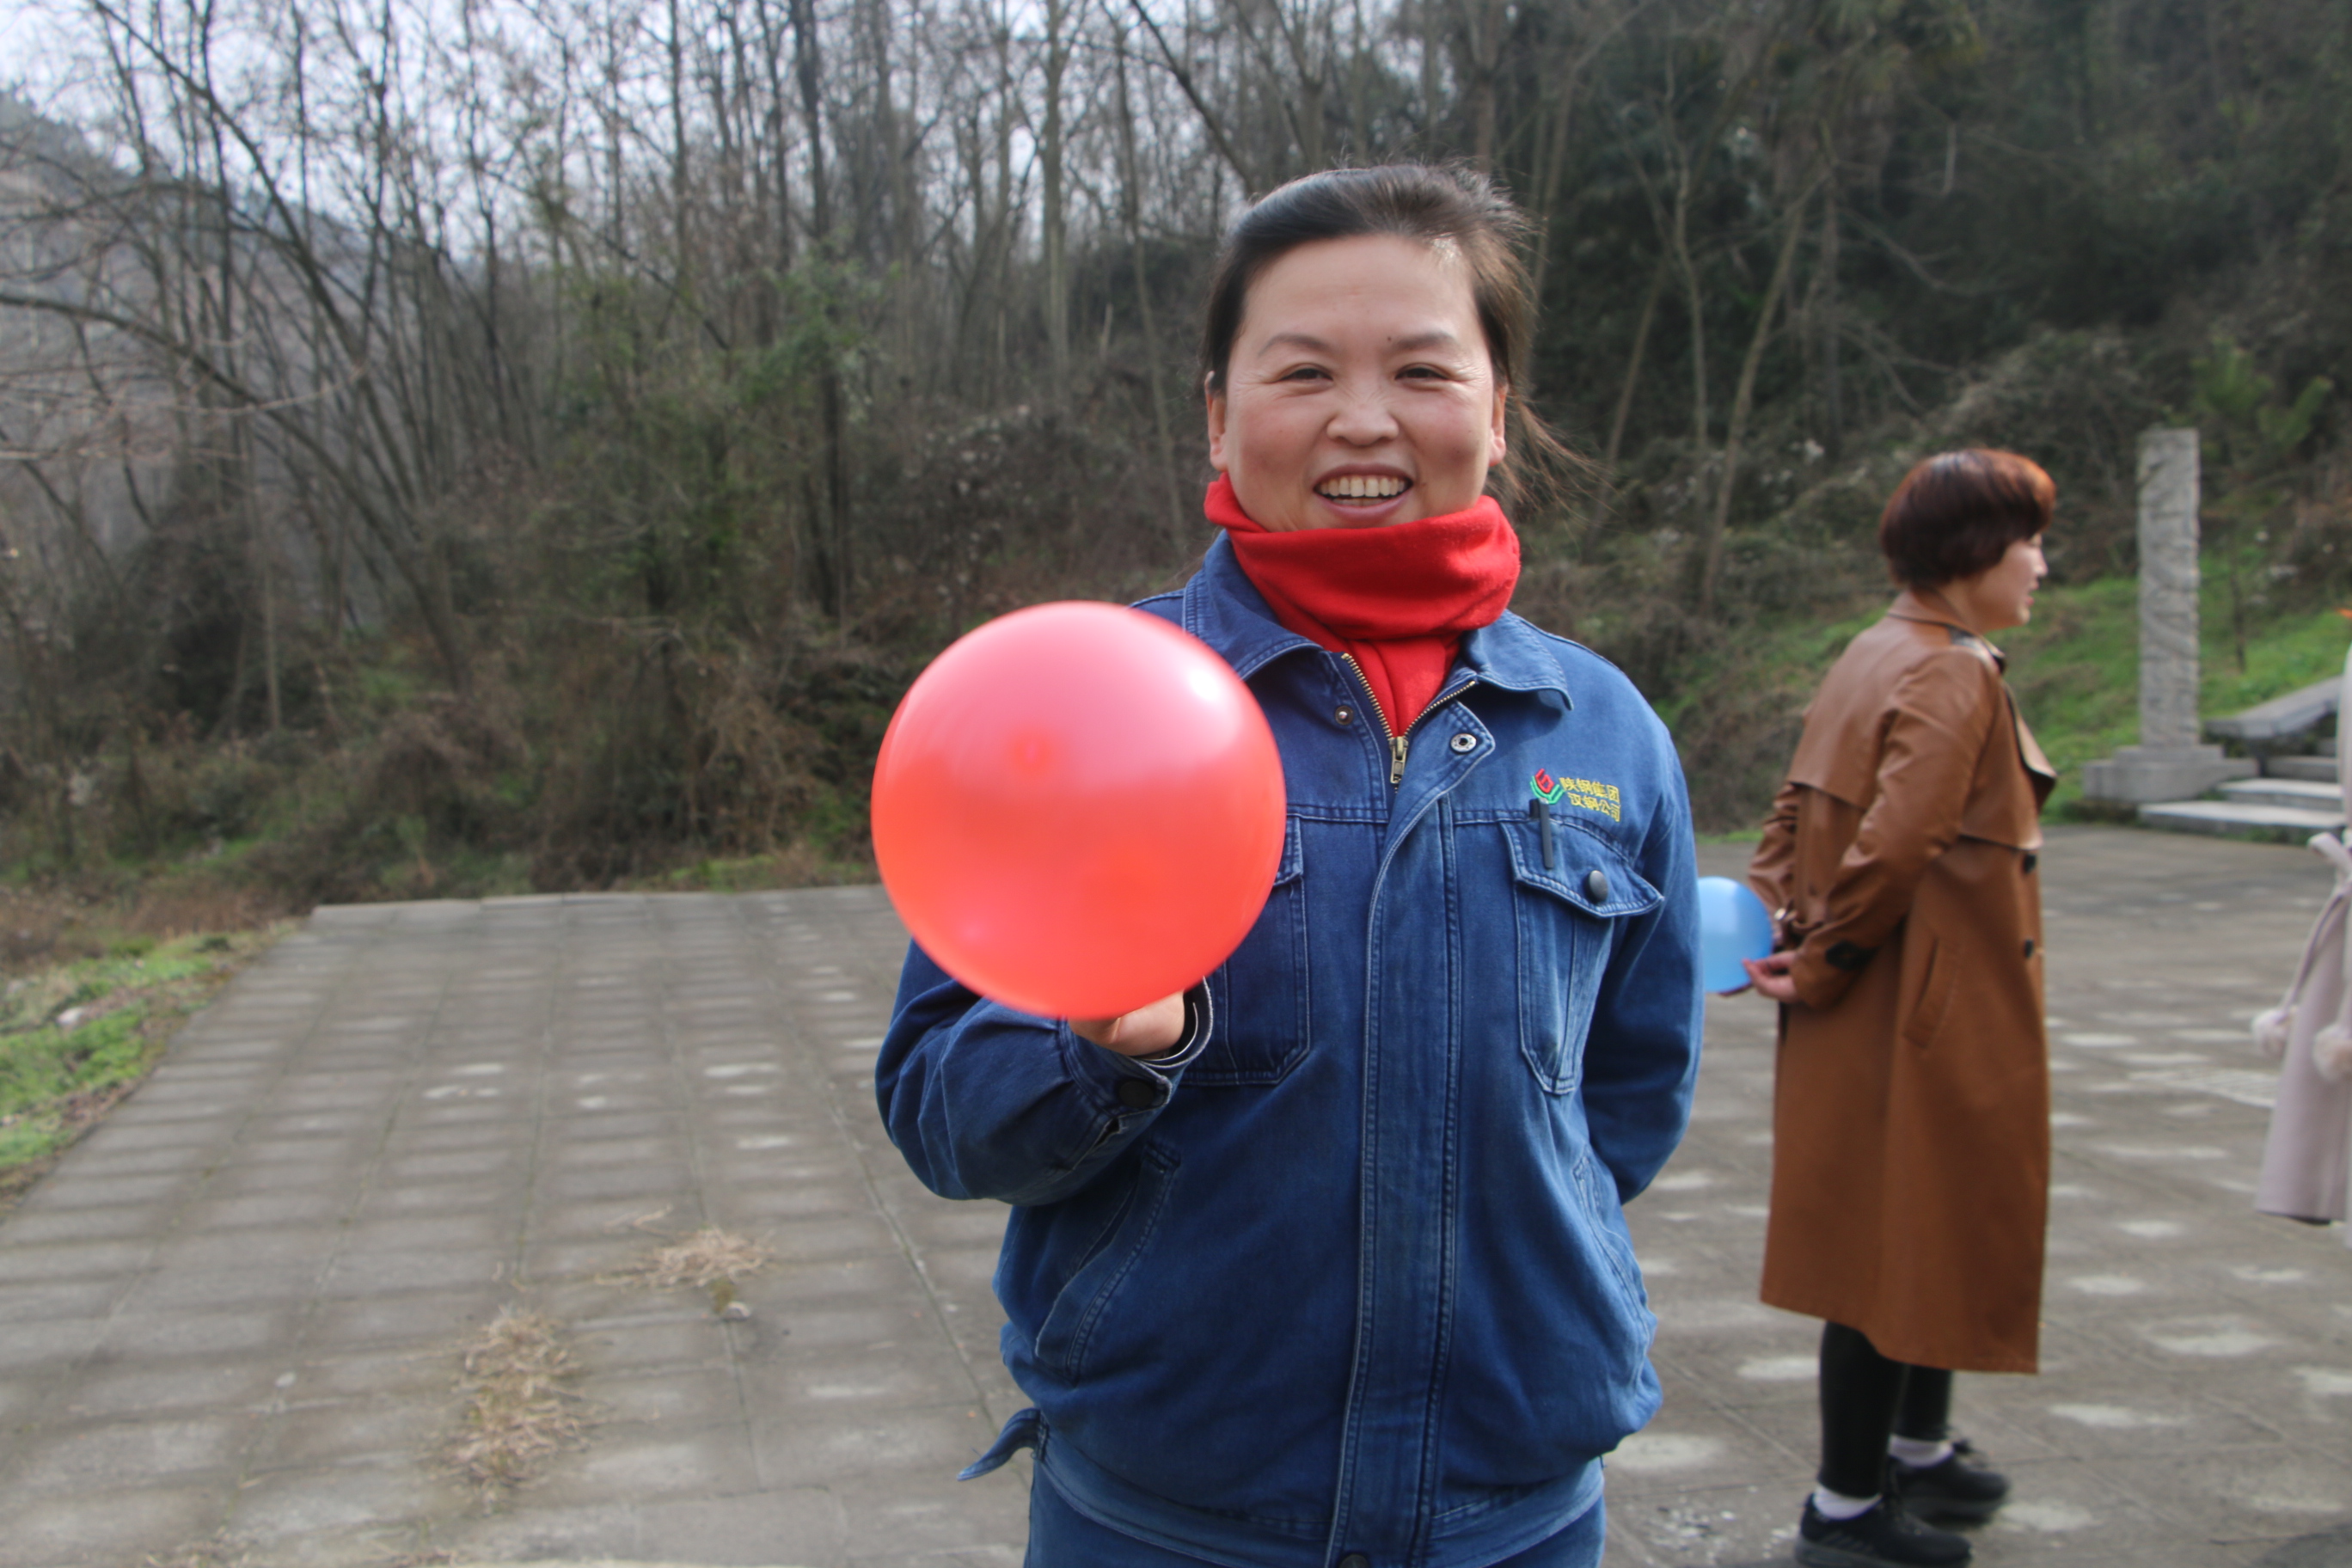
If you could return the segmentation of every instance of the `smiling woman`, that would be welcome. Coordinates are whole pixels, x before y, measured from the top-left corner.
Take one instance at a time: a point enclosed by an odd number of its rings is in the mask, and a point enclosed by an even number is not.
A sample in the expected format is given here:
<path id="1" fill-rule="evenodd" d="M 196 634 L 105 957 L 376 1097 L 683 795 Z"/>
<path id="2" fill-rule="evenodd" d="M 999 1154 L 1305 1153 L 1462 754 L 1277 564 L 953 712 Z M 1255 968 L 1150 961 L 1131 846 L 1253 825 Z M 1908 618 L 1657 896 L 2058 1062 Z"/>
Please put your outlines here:
<path id="1" fill-rule="evenodd" d="M 1613 666 L 1508 614 L 1519 543 L 1494 489 L 1509 490 L 1507 460 L 1549 441 L 1511 396 L 1529 326 L 1519 215 L 1486 179 L 1457 171 L 1394 167 L 1315 174 L 1267 195 L 1229 236 L 1208 305 L 1202 354 L 1217 540 L 1186 587 L 1139 605 L 1207 641 L 1245 680 L 1276 738 L 1287 795 L 1283 851 L 1265 905 L 1237 952 L 1193 987 L 1115 1019 L 1037 1018 L 977 996 L 911 951 L 875 1083 L 891 1136 L 935 1192 L 1013 1203 L 997 1277 L 1009 1368 L 1036 1405 L 1015 1417 L 974 1474 L 1034 1448 L 1030 1568 L 1585 1568 L 1600 1560 L 1604 1525 L 1600 1460 L 1656 1409 L 1647 1306 L 1622 1214 L 1679 1141 L 1696 1074 L 1698 1016 L 1695 855 L 1681 772 L 1665 730 Z"/>
<path id="2" fill-rule="evenodd" d="M 1462 512 L 1483 495 L 1489 468 L 1506 457 L 1507 385 L 1497 377 L 1478 321 L 1468 271 L 1460 249 L 1381 234 L 1301 245 L 1267 267 L 1252 289 L 1229 364 L 1207 393 L 1210 461 L 1227 477 L 1242 510 L 1268 531 L 1379 526 Z"/>

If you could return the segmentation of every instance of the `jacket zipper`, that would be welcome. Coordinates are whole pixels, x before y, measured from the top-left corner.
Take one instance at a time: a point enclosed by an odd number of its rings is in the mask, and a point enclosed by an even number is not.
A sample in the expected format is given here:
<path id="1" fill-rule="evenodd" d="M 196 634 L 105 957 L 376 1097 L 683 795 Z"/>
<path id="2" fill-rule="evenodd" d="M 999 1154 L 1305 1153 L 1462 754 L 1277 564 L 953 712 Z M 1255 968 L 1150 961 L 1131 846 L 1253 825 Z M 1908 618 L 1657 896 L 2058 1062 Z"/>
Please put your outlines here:
<path id="1" fill-rule="evenodd" d="M 1465 681 L 1459 686 L 1442 689 L 1402 734 L 1396 731 L 1391 724 L 1360 665 L 1352 655 L 1342 651 L 1339 656 L 1350 666 L 1365 693 L 1370 710 L 1376 715 L 1388 740 L 1391 764 L 1388 781 L 1391 788 L 1400 788 L 1408 758 L 1409 735 L 1429 713 L 1473 682 Z"/>

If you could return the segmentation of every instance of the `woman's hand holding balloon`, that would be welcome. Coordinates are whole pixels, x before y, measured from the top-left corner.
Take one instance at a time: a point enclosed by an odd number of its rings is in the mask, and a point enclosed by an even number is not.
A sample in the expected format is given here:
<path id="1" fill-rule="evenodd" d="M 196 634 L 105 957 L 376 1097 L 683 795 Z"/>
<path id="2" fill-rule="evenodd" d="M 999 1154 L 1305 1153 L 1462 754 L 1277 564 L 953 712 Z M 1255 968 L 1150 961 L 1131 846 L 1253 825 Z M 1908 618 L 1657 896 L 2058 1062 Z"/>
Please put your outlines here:
<path id="1" fill-rule="evenodd" d="M 1798 1001 L 1794 981 L 1790 972 L 1795 954 L 1791 950 L 1771 953 L 1760 959 L 1743 959 L 1741 963 L 1753 989 L 1765 997 L 1778 1003 L 1792 1005 Z"/>
<path id="2" fill-rule="evenodd" d="M 1153 1001 L 1212 971 L 1242 942 L 1263 909 L 1285 849 L 1286 796 L 1280 757 L 1257 701 L 1222 657 L 1177 626 L 1144 612 L 1076 601 L 1034 606 L 992 621 L 951 645 L 910 687 L 881 743 L 873 785 L 874 850 L 892 902 L 926 953 L 975 993 L 1028 1014 L 1087 1019 L 1087 1037 L 1132 1056 L 1167 1049 L 1181 1036 L 1181 1002 Z"/>
<path id="3" fill-rule="evenodd" d="M 1093 1044 L 1126 1056 L 1138 1058 L 1161 1055 L 1172 1049 L 1182 1037 L 1185 1013 L 1181 992 L 1115 1017 L 1068 1020 L 1072 1032 Z"/>

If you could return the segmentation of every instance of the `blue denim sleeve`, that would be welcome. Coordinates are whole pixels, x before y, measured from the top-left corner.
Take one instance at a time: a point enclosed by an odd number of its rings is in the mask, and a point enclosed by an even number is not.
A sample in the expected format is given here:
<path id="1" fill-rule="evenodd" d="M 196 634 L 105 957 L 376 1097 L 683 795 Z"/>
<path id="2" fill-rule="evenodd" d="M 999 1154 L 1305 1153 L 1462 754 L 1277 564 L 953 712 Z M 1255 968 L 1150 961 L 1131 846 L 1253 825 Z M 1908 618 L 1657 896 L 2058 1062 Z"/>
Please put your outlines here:
<path id="1" fill-rule="evenodd" d="M 888 1029 L 877 1064 L 875 1088 L 885 1128 L 919 1181 L 950 1199 L 992 1198 L 1017 1205 L 1047 1204 L 1079 1190 L 1138 1138 L 1167 1104 L 1181 1070 L 1206 1035 L 1205 992 L 1187 994 L 1187 1038 L 1165 1068 L 1148 1066 L 1076 1037 L 1065 1021 L 1034 1016 L 983 999 L 948 975 L 918 946 L 910 944 Z"/>
<path id="2" fill-rule="evenodd" d="M 1660 805 L 1643 844 L 1640 871 L 1664 897 L 1654 910 L 1628 922 L 1602 980 L 1585 1049 L 1582 1090 L 1592 1147 L 1616 1183 L 1620 1202 L 1629 1201 L 1647 1186 L 1677 1146 L 1686 1126 L 1697 1076 L 1704 1012 L 1701 986 L 1695 843 L 1686 790 L 1678 763 L 1661 731 L 1663 777 Z"/>

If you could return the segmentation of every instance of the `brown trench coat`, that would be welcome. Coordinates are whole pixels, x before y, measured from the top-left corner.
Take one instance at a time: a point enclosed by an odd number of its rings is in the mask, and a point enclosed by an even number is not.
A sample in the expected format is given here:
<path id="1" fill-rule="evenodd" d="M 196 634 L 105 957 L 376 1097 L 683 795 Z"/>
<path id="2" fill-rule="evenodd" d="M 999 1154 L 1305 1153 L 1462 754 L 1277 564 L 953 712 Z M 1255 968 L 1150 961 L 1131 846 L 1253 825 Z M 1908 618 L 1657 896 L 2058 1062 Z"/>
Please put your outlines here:
<path id="1" fill-rule="evenodd" d="M 1749 883 L 1778 917 L 1800 1003 L 1782 1009 L 1774 1101 L 1774 1161 L 1761 1297 L 1766 1303 L 1859 1329 L 1885 1356 L 1913 1364 L 1970 1371 L 2035 1371 L 2049 1173 L 2049 1085 L 2038 887 L 2039 810 L 2055 779 L 2002 682 L 2000 654 L 1961 626 L 1939 595 L 1911 590 L 1847 647 L 1808 709 L 1802 737 L 1748 871 Z"/>

